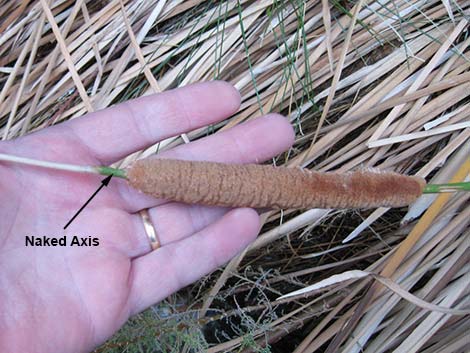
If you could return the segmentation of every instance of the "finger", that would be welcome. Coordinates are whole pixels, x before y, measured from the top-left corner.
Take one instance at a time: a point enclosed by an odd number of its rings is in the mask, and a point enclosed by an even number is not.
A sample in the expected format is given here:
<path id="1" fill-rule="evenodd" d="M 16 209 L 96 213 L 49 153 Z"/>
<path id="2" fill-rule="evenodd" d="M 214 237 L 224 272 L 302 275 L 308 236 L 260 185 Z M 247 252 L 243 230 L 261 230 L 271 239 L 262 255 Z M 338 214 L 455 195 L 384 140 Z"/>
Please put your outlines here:
<path id="1" fill-rule="evenodd" d="M 154 228 L 161 246 L 167 245 L 185 238 L 203 229 L 220 218 L 225 214 L 231 210 L 231 208 L 222 207 L 194 205 L 190 205 L 176 202 L 170 202 L 149 210 L 150 220 Z M 138 213 L 131 216 L 135 225 L 135 231 L 129 233 L 134 239 L 132 242 L 134 245 L 129 254 L 134 257 L 143 255 L 151 251 L 150 241 L 146 234 L 142 218 Z"/>
<path id="2" fill-rule="evenodd" d="M 271 114 L 237 126 L 227 131 L 209 136 L 162 153 L 154 158 L 172 158 L 190 160 L 201 160 L 230 163 L 256 163 L 265 161 L 288 149 L 294 143 L 294 133 L 291 125 L 283 116 L 276 114 Z M 156 206 L 164 202 L 143 194 L 123 184 L 119 184 L 119 191 L 123 201 L 123 207 L 132 213 L 142 209 Z"/>
<path id="3" fill-rule="evenodd" d="M 137 313 L 163 299 L 172 293 L 216 269 L 242 250 L 253 240 L 259 231 L 260 224 L 258 215 L 253 209 L 244 208 L 231 211 L 218 221 L 193 236 L 161 248 L 146 255 L 133 260 L 130 279 L 132 278 L 129 304 L 132 314 Z"/>
<path id="4" fill-rule="evenodd" d="M 240 96 L 237 90 L 228 83 L 221 81 L 213 81 L 211 82 L 199 83 L 126 102 L 105 110 L 89 114 L 87 116 L 69 121 L 56 127 L 67 132 L 68 130 L 84 144 L 92 155 L 96 157 L 101 163 L 107 165 L 120 159 L 136 151 L 147 147 L 161 140 L 217 122 L 231 115 L 238 110 L 240 103 Z"/>
<path id="5" fill-rule="evenodd" d="M 132 235 L 136 228 L 134 221 L 128 213 L 118 208 L 102 207 L 97 207 L 91 206 L 84 209 L 80 214 L 67 228 L 65 232 L 70 240 L 76 235 L 80 238 L 95 238 L 99 248 L 106 249 L 112 249 L 126 258 L 133 258 L 139 255 L 150 251 L 150 246 L 148 242 L 137 241 L 138 237 Z M 95 242 L 94 246 L 98 246 Z"/>
<path id="6" fill-rule="evenodd" d="M 227 131 L 204 138 L 185 145 L 180 145 L 171 150 L 166 151 L 160 154 L 159 157 L 187 160 L 201 160 L 239 164 L 256 162 L 257 163 L 265 161 L 275 156 L 291 147 L 294 142 L 295 136 L 292 126 L 284 116 L 272 113 L 236 126 Z"/>

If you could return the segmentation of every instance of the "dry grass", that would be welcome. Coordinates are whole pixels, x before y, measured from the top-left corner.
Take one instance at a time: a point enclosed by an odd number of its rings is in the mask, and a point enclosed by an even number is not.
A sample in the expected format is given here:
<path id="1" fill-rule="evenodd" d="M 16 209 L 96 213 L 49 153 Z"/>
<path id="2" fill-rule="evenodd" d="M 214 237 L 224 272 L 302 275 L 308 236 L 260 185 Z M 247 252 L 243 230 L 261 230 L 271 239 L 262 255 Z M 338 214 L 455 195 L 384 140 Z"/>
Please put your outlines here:
<path id="1" fill-rule="evenodd" d="M 142 95 L 214 78 L 232 81 L 244 98 L 240 111 L 224 123 L 161 142 L 158 151 L 234 126 L 273 110 L 283 112 L 296 128 L 297 141 L 291 150 L 272 161 L 278 165 L 303 166 L 322 171 L 335 170 L 344 171 L 366 166 L 419 175 L 435 183 L 468 178 L 470 173 L 469 28 L 470 1 L 413 0 L 340 2 L 334 1 L 162 1 L 37 1 L 2 1 L 0 25 L 0 136 L 9 139 Z M 280 351 L 311 352 L 460 352 L 470 349 L 464 335 L 470 330 L 470 317 L 437 311 L 435 307 L 468 310 L 470 194 L 462 193 L 423 197 L 409 209 L 340 212 L 328 210 L 270 212 L 263 215 L 265 226 L 256 242 L 226 267 L 166 300 L 163 304 L 139 317 L 98 351 L 126 350 L 167 351 Z M 330 285 L 282 299 L 278 297 L 341 273 Z M 347 271 L 354 269 L 379 274 L 395 282 L 386 287 L 369 276 L 357 278 Z M 123 164 L 155 152 L 155 146 L 125 159 Z"/>

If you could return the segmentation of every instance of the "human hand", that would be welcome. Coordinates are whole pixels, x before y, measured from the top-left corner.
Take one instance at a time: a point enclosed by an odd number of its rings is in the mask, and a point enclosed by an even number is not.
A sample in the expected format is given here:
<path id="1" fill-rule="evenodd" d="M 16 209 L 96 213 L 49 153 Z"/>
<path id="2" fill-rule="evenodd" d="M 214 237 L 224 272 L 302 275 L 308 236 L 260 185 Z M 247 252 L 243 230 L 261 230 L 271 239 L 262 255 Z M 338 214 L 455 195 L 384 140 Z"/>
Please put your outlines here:
<path id="1" fill-rule="evenodd" d="M 101 183 L 99 177 L 0 162 L 0 192 L 3 200 L 0 209 L 0 352 L 74 352 L 89 351 L 107 339 L 130 317 L 217 268 L 239 252 L 253 240 L 259 231 L 259 215 L 252 209 L 230 209 L 183 204 L 154 199 L 129 188 L 124 180 L 113 179 L 107 188 L 100 192 L 66 230 L 62 228 Z M 0 143 L 0 152 L 50 161 L 90 165 L 108 165 L 168 137 L 211 124 L 230 116 L 239 108 L 240 98 L 236 90 L 224 81 L 197 84 L 155 95 L 141 98 L 52 127 L 15 140 Z M 266 160 L 288 148 L 293 142 L 292 128 L 283 117 L 271 115 L 173 149 L 161 154 L 167 157 L 237 163 L 259 162 Z M 162 247 L 152 252 L 138 211 L 148 208 Z M 66 235 L 68 246 L 25 246 L 25 236 L 60 238 Z M 70 246 L 70 240 L 74 235 L 84 238 L 98 238 L 99 246 Z"/>

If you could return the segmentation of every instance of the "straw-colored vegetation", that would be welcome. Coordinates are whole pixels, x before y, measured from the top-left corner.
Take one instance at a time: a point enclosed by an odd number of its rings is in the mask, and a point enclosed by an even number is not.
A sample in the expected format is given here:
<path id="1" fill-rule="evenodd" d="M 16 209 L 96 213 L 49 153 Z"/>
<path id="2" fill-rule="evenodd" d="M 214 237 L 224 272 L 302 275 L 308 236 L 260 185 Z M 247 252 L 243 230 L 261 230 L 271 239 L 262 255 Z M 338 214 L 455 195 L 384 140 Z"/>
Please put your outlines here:
<path id="1" fill-rule="evenodd" d="M 230 127 L 274 110 L 286 114 L 298 133 L 294 147 L 273 161 L 276 165 L 301 166 L 321 171 L 346 171 L 368 166 L 423 177 L 434 183 L 458 182 L 470 177 L 470 62 L 469 1 L 439 0 L 284 1 L 122 0 L 94 1 L 49 0 L 29 1 L 1 1 L 0 38 L 0 136 L 7 140 L 135 97 L 205 80 L 220 79 L 231 81 L 240 91 L 243 98 L 241 110 L 223 123 L 173 138 L 124 160 L 120 165 Z M 470 194 L 465 192 L 423 196 L 408 209 L 349 211 L 314 209 L 303 212 L 283 210 L 263 214 L 264 227 L 257 241 L 223 268 L 131 320 L 114 338 L 99 348 L 99 352 L 235 351 L 240 352 L 462 352 L 469 349 L 469 250 Z"/>

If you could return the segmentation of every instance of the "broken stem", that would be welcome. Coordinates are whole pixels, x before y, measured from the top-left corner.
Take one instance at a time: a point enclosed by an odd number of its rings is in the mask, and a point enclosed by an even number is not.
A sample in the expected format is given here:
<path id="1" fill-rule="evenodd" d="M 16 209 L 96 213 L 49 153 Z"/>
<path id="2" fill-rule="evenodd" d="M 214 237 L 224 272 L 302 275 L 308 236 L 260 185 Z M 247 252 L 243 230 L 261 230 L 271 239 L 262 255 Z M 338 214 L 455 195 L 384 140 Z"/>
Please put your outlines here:
<path id="1" fill-rule="evenodd" d="M 74 172 L 97 174 L 105 175 L 107 176 L 111 175 L 122 178 L 126 178 L 126 174 L 125 170 L 104 166 L 83 166 L 71 164 L 53 162 L 34 159 L 23 157 L 16 156 L 8 154 L 0 153 L 0 160 L 4 161 L 35 166 L 52 169 Z"/>

